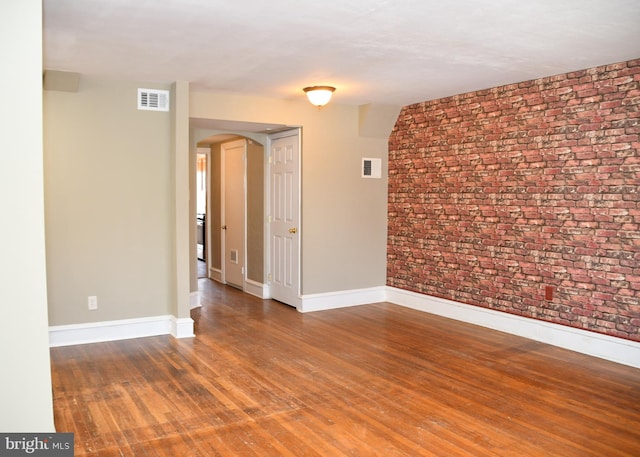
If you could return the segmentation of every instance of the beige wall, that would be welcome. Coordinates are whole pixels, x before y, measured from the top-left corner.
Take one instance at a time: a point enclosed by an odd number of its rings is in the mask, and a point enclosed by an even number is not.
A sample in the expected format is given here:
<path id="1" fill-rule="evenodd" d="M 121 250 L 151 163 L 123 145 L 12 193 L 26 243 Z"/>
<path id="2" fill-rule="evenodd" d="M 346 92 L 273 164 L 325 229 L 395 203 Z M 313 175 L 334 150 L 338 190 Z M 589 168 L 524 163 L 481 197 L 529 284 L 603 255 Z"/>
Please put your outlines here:
<path id="1" fill-rule="evenodd" d="M 193 336 L 192 328 L 193 322 L 190 317 L 191 264 L 195 259 L 195 221 L 195 198 L 192 205 L 192 187 L 195 182 L 195 151 L 192 163 L 190 138 L 189 117 L 189 83 L 185 81 L 176 81 L 171 86 L 170 138 L 171 176 L 169 186 L 170 200 L 171 256 L 170 260 L 171 268 L 171 276 L 170 287 L 172 291 L 171 304 L 171 314 L 181 321 L 186 320 L 190 321 L 189 330 L 183 325 L 176 327 L 172 334 L 181 337 Z"/>
<path id="2" fill-rule="evenodd" d="M 137 87 L 164 88 L 159 86 L 129 82 L 110 82 L 82 76 L 78 93 L 45 91 L 45 179 L 48 255 L 49 313 L 51 326 L 169 314 L 187 315 L 178 286 L 177 258 L 191 257 L 188 239 L 178 247 L 175 234 L 179 229 L 176 214 L 186 209 L 186 223 L 191 224 L 188 206 L 175 200 L 180 188 L 176 187 L 177 167 L 189 167 L 188 156 L 177 157 L 178 143 L 172 125 L 183 124 L 185 113 L 173 120 L 168 113 L 137 111 L 135 104 Z M 378 137 L 360 137 L 361 120 L 358 107 L 334 104 L 318 110 L 307 103 L 192 92 L 188 104 L 190 117 L 302 125 L 302 293 L 309 294 L 381 286 L 385 283 L 386 223 L 386 179 L 374 180 L 360 178 L 361 157 L 382 157 L 386 167 L 388 130 Z M 98 296 L 98 311 L 88 311 L 86 301 L 89 294 Z M 195 151 L 194 144 L 201 138 L 192 132 L 183 142 Z M 195 290 L 192 277 L 187 279 L 187 289 Z M 193 238 L 191 230 L 187 228 L 187 238 Z"/>
<path id="3" fill-rule="evenodd" d="M 266 276 L 264 272 L 264 256 L 265 207 L 264 202 L 265 194 L 264 190 L 265 182 L 264 178 L 265 168 L 265 147 L 252 140 L 247 140 L 247 158 L 246 162 L 247 200 L 247 279 L 255 281 L 261 284 L 266 283 Z"/>
<path id="4" fill-rule="evenodd" d="M 356 106 L 341 105 L 336 101 L 321 109 L 313 107 L 304 100 L 289 101 L 222 93 L 209 93 L 192 91 L 190 95 L 190 117 L 252 122 L 276 123 L 302 127 L 302 223 L 301 227 L 302 247 L 302 294 L 310 294 L 384 286 L 386 274 L 386 185 L 387 140 L 392 124 L 381 130 L 377 137 L 368 130 L 367 137 L 360 136 L 360 109 Z M 383 179 L 361 179 L 360 172 L 362 157 L 379 157 L 383 159 Z"/>
<path id="5" fill-rule="evenodd" d="M 197 182 L 197 160 L 198 148 L 193 129 L 189 129 L 189 148 L 188 152 L 189 180 L 189 201 L 188 206 L 189 218 L 189 288 L 190 294 L 197 293 L 198 289 L 198 280 L 197 237 L 197 226 L 196 222 L 197 216 L 197 192 L 196 188 Z M 210 179 L 208 175 L 206 179 Z"/>
<path id="6" fill-rule="evenodd" d="M 5 432 L 54 432 L 48 335 L 45 257 L 44 211 L 42 171 L 42 42 L 41 21 L 42 13 L 40 0 L 15 0 L 0 2 L 0 60 L 4 63 L 0 78 L 0 121 L 2 128 L 0 139 L 0 194 L 2 213 L 0 225 L 0 275 L 2 282 L 0 289 L 0 320 L 2 327 L 0 334 L 0 364 L 2 368 L 2 378 L 0 382 L 0 431 Z"/>
<path id="7" fill-rule="evenodd" d="M 172 187 L 173 178 L 170 119 L 169 113 L 136 110 L 137 87 L 169 89 L 169 87 L 129 82 L 109 82 L 82 76 L 78 93 L 46 91 L 44 97 L 46 227 L 50 325 L 57 325 L 176 314 L 172 301 L 175 279 L 172 231 L 174 226 Z M 98 310 L 87 310 L 87 298 L 90 294 L 98 296 Z"/>

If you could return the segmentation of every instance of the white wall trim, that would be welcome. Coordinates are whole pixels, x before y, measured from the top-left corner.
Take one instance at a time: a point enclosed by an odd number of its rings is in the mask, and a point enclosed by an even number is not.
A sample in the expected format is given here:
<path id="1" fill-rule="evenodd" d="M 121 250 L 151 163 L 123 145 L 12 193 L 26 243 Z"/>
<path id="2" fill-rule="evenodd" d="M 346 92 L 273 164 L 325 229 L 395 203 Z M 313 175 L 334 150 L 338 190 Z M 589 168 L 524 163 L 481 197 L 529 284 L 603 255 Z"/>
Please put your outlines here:
<path id="1" fill-rule="evenodd" d="M 633 367 L 640 368 L 640 343 L 597 333 L 502 312 L 390 287 L 375 287 L 371 288 L 307 295 L 302 296 L 296 307 L 299 312 L 311 312 L 387 301 L 394 304 L 527 338 Z M 142 318 L 56 326 L 49 327 L 50 347 L 102 342 L 169 334 L 177 338 L 185 338 L 194 337 L 194 321 L 190 318 L 177 318 L 171 315 Z M 266 286 L 255 283 L 257 289 L 264 291 Z"/>
<path id="2" fill-rule="evenodd" d="M 201 299 L 199 291 L 195 291 L 190 293 L 190 309 L 201 307 Z"/>
<path id="3" fill-rule="evenodd" d="M 222 270 L 220 269 L 215 268 L 211 267 L 210 269 L 209 267 L 209 279 L 211 279 L 216 281 L 222 283 Z"/>
<path id="4" fill-rule="evenodd" d="M 178 319 L 170 315 L 140 318 L 67 325 L 49 326 L 49 335 L 50 347 L 54 347 L 101 342 L 170 334 L 177 338 L 193 336 L 193 322 L 191 318 Z"/>
<path id="5" fill-rule="evenodd" d="M 385 291 L 385 287 L 375 287 L 373 288 L 359 289 L 342 291 L 325 293 L 304 295 L 301 297 L 301 301 L 297 308 L 299 312 L 309 312 L 333 309 L 351 306 L 380 302 L 385 301 L 386 296 Z"/>
<path id="6" fill-rule="evenodd" d="M 170 316 L 171 322 L 170 332 L 173 337 L 178 338 L 186 338 L 195 337 L 194 330 L 194 323 L 193 319 L 189 318 L 179 318 L 179 319 L 174 316 Z"/>
<path id="7" fill-rule="evenodd" d="M 247 279 L 246 278 L 244 288 L 245 286 L 245 292 L 255 296 L 262 299 L 270 299 L 270 289 L 268 284 L 263 284 L 253 280 Z"/>
<path id="8" fill-rule="evenodd" d="M 497 311 L 390 287 L 386 287 L 386 301 L 402 306 L 477 325 L 515 335 L 626 365 L 640 368 L 640 343 L 610 336 Z"/>

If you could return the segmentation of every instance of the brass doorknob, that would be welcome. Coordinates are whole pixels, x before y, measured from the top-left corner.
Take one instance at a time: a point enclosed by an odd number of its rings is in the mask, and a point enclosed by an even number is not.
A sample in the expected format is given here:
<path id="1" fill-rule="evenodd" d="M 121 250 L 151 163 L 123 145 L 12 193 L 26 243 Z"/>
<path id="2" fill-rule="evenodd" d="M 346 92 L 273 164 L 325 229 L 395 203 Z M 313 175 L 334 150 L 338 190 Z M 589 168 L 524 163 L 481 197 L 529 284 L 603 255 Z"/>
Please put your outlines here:
<path id="1" fill-rule="evenodd" d="M 297 232 L 297 228 L 293 227 L 295 228 L 290 228 L 289 231 L 289 233 L 294 234 Z"/>

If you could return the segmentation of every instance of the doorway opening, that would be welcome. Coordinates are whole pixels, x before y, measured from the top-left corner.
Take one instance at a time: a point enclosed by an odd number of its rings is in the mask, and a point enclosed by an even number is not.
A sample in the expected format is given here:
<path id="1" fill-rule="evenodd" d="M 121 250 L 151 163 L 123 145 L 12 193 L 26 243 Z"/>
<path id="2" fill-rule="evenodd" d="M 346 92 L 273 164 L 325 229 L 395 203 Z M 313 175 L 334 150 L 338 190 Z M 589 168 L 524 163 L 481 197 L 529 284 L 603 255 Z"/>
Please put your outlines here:
<path id="1" fill-rule="evenodd" d="M 198 152 L 206 150 L 208 160 L 206 171 L 207 181 L 205 188 L 207 202 L 203 240 L 206 262 L 205 277 L 229 285 L 260 296 L 265 283 L 265 233 L 266 229 L 265 212 L 265 189 L 264 178 L 267 165 L 267 157 L 263 144 L 256 139 L 238 134 L 225 133 L 207 136 L 198 142 Z M 200 183 L 196 175 L 196 187 Z"/>
<path id="2" fill-rule="evenodd" d="M 208 200 L 207 196 L 208 178 L 208 161 L 209 152 L 207 148 L 199 148 L 196 157 L 196 227 L 197 231 L 196 238 L 196 255 L 198 263 L 197 274 L 198 279 L 207 277 L 207 231 L 207 214 Z"/>
<path id="3" fill-rule="evenodd" d="M 271 298 L 270 288 L 273 278 L 270 270 L 273 266 L 270 262 L 270 233 L 271 223 L 269 210 L 270 174 L 269 150 L 272 141 L 284 132 L 293 132 L 292 135 L 299 135 L 299 128 L 295 127 L 195 119 L 191 119 L 192 137 L 196 144 L 198 153 L 206 149 L 206 205 L 202 243 L 206 262 L 206 270 L 203 277 L 241 289 L 245 292 L 263 298 Z M 227 125 L 237 128 L 233 131 L 222 131 L 211 127 Z M 201 182 L 196 175 L 194 183 L 198 188 Z M 195 160 L 197 173 L 199 160 Z"/>

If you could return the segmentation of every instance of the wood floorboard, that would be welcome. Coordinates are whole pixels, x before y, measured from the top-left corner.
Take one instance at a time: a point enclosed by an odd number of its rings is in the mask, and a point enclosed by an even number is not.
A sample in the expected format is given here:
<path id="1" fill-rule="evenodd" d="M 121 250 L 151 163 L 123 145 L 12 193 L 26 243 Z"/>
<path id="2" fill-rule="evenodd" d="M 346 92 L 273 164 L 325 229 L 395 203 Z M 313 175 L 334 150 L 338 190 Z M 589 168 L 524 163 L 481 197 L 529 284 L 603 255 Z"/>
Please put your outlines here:
<path id="1" fill-rule="evenodd" d="M 76 456 L 292 456 L 564 456 L 640 456 L 640 370 L 498 332 L 385 303 L 304 314 L 278 302 L 260 299 L 200 278 L 202 308 L 192 310 L 197 338 L 181 340 L 163 336 L 51 349 L 55 424 L 59 432 L 75 432 Z"/>

